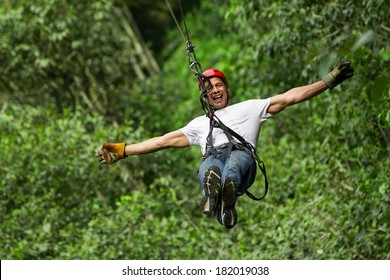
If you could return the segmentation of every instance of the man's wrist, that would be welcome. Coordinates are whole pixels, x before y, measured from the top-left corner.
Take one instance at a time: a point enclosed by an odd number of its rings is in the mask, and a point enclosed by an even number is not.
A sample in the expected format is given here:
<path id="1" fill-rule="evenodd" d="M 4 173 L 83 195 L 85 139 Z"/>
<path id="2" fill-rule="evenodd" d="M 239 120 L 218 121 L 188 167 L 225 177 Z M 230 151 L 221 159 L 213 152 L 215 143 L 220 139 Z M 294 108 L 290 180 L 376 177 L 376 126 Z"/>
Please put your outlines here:
<path id="1" fill-rule="evenodd" d="M 125 142 L 124 147 L 123 157 L 126 158 L 128 157 L 128 154 L 126 152 L 126 148 L 127 146 Z"/>
<path id="2" fill-rule="evenodd" d="M 332 73 L 329 73 L 323 80 L 323 81 L 328 87 L 328 88 L 332 90 L 333 88 L 337 86 L 334 76 L 333 77 Z"/>

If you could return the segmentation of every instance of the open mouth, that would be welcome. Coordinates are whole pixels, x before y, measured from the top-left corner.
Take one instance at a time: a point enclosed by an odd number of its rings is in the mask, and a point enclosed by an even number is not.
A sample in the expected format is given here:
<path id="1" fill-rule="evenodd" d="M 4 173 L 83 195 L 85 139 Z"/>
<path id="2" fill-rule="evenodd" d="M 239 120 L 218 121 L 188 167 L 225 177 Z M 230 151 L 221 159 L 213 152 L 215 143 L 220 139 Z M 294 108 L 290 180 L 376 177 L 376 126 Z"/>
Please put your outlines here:
<path id="1" fill-rule="evenodd" d="M 222 99 L 222 95 L 215 95 L 217 96 L 213 96 L 213 100 L 216 101 L 221 101 Z"/>

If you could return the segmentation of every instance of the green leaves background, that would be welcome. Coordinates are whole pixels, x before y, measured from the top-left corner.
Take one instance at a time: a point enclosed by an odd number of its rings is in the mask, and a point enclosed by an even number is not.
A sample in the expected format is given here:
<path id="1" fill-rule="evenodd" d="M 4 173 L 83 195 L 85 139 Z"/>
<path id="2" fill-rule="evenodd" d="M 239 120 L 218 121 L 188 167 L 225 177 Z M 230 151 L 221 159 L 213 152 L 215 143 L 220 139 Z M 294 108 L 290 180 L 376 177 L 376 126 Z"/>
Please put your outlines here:
<path id="1" fill-rule="evenodd" d="M 186 21 L 202 68 L 216 67 L 226 72 L 230 82 L 233 102 L 254 98 L 265 98 L 320 79 L 339 62 L 350 59 L 357 74 L 342 85 L 309 101 L 290 108 L 268 121 L 260 134 L 258 152 L 266 163 L 270 184 L 269 196 L 259 203 L 242 196 L 238 202 L 239 223 L 232 231 L 226 231 L 214 220 L 203 216 L 199 208 L 201 196 L 196 177 L 201 154 L 197 148 L 166 150 L 154 154 L 132 157 L 111 166 L 98 166 L 93 150 L 103 142 L 136 142 L 182 127 L 195 116 L 202 114 L 195 79 L 188 70 L 184 43 L 175 26 L 166 26 L 167 33 L 144 29 L 140 12 L 144 4 L 152 16 L 143 20 L 166 22 L 170 15 L 162 5 L 155 11 L 148 1 L 140 1 L 137 5 L 123 1 L 6 1 L 0 8 L 0 136 L 1 244 L 0 255 L 2 259 L 389 259 L 389 230 L 389 97 L 389 22 L 386 16 L 389 4 L 385 1 L 259 1 L 196 1 L 186 8 Z M 251 192 L 262 193 L 262 178 L 260 174 Z M 136 36 L 134 17 L 144 37 Z M 156 42 L 164 45 L 156 48 Z"/>

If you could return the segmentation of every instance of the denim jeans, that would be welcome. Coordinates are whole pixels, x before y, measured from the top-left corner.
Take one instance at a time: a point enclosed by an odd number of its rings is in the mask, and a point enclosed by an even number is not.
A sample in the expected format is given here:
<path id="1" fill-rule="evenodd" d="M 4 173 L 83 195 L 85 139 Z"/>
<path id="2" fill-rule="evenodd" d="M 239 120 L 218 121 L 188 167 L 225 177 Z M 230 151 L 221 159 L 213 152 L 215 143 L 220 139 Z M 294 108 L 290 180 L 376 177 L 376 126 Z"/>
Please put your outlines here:
<path id="1" fill-rule="evenodd" d="M 235 149 L 231 151 L 230 155 L 227 154 L 227 147 L 221 149 L 217 149 L 217 158 L 212 153 L 205 159 L 203 161 L 199 168 L 198 175 L 198 180 L 201 188 L 204 193 L 203 180 L 205 173 L 209 167 L 214 165 L 218 166 L 221 172 L 221 179 L 222 185 L 226 178 L 230 178 L 235 182 L 238 187 L 237 196 L 244 194 L 248 188 L 252 185 L 255 179 L 256 175 L 257 166 L 255 161 L 252 156 L 252 153 L 247 149 Z"/>

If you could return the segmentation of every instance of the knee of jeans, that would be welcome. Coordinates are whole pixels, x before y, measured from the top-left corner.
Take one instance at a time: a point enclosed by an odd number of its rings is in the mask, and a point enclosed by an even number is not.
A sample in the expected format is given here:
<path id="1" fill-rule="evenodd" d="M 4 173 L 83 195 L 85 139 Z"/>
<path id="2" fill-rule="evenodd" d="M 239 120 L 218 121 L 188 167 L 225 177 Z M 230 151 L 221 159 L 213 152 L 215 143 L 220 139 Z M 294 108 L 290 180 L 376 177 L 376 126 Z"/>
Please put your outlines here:
<path id="1" fill-rule="evenodd" d="M 223 177 L 226 178 L 224 179 L 229 178 L 237 182 L 237 178 L 239 178 L 241 173 L 240 167 L 236 165 L 226 165 L 223 171 Z"/>

